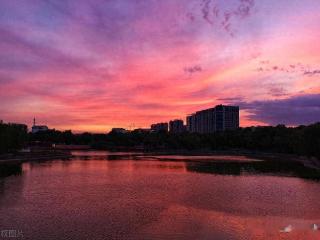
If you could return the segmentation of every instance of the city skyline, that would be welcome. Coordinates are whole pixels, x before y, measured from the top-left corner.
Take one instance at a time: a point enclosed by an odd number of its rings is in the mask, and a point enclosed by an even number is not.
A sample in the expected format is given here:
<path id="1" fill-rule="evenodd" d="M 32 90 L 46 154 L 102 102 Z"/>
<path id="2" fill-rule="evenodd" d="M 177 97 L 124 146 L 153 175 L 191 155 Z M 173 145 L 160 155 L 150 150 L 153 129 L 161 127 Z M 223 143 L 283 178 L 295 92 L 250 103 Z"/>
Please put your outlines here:
<path id="1" fill-rule="evenodd" d="M 75 1 L 5 0 L 0 3 L 0 104 L 1 119 L 7 122 L 18 122 L 30 124 L 35 116 L 40 123 L 59 130 L 68 129 L 78 132 L 104 132 L 115 127 L 148 127 L 153 123 L 185 118 L 188 114 L 220 104 L 240 106 L 240 126 L 285 124 L 289 126 L 314 123 L 320 120 L 320 47 L 317 43 L 320 38 L 320 3 L 312 0 L 301 1 L 249 0 L 192 0 L 187 2 L 179 0 L 147 1 Z"/>
<path id="2" fill-rule="evenodd" d="M 200 109 L 194 113 L 188 115 L 183 118 L 172 119 L 167 121 L 163 122 L 152 123 L 148 128 L 142 128 L 133 124 L 127 128 L 125 126 L 115 127 L 109 130 L 111 132 L 128 132 L 134 130 L 140 130 L 142 129 L 157 132 L 181 133 L 186 132 L 211 133 L 218 131 L 231 130 L 235 130 L 240 127 L 239 116 L 239 106 L 223 105 L 216 105 L 215 107 L 207 109 Z M 51 129 L 46 125 L 42 125 L 38 124 L 34 116 L 33 122 L 30 128 L 30 132 L 35 133 L 42 131 L 47 131 Z M 13 124 L 22 124 L 28 127 L 29 123 L 22 123 L 10 122 Z M 197 126 L 191 126 L 191 122 L 189 118 L 194 117 L 192 125 L 197 124 Z M 199 130 L 205 127 L 206 131 Z M 72 130 L 70 129 L 58 129 L 61 130 Z M 4 121 L 0 119 L 1 123 Z M 205 116 L 205 119 L 201 119 Z M 221 120 L 216 120 L 218 118 Z M 216 117 L 219 115 L 220 117 Z"/>

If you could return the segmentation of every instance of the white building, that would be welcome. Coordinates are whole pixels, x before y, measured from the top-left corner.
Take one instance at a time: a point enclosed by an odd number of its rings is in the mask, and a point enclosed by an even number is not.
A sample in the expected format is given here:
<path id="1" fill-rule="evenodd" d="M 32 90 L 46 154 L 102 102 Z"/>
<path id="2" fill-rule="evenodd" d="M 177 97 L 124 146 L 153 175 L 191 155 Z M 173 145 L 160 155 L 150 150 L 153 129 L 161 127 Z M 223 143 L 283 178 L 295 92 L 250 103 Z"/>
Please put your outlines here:
<path id="1" fill-rule="evenodd" d="M 34 133 L 48 131 L 49 129 L 47 126 L 43 125 L 36 125 L 36 122 L 34 117 L 32 129 L 32 131 L 30 132 Z"/>

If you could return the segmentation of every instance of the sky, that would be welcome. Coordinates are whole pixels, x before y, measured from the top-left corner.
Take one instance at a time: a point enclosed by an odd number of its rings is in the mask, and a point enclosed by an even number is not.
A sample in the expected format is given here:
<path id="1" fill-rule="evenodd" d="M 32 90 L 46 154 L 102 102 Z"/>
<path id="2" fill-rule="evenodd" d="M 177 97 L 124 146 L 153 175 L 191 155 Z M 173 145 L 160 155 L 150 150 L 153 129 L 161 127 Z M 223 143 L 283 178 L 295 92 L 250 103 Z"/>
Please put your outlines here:
<path id="1" fill-rule="evenodd" d="M 240 126 L 285 124 L 291 126 L 314 123 L 320 120 L 320 1 L 314 0 L 122 0 L 0 0 L 0 119 L 9 122 L 27 123 L 30 127 L 35 116 L 38 124 L 45 124 L 52 128 L 63 130 L 105 132 L 114 127 L 134 128 L 147 127 L 153 123 L 185 118 L 187 114 L 219 104 L 240 105 Z"/>

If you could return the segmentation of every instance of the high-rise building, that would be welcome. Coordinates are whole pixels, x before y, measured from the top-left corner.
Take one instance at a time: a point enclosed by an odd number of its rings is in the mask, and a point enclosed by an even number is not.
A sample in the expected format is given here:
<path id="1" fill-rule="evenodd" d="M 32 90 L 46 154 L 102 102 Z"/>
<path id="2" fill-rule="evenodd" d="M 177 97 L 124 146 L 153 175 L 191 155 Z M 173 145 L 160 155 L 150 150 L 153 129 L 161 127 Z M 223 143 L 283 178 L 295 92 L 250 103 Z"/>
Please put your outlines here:
<path id="1" fill-rule="evenodd" d="M 234 130 L 239 128 L 239 106 L 233 106 L 217 105 L 216 107 L 199 111 L 191 115 L 187 116 L 187 129 L 189 132 L 204 133 L 212 133 L 217 131 Z"/>
<path id="2" fill-rule="evenodd" d="M 154 132 L 168 132 L 168 123 L 155 123 L 157 124 L 152 124 L 151 126 L 151 130 Z"/>
<path id="3" fill-rule="evenodd" d="M 216 131 L 233 130 L 239 128 L 239 107 L 237 106 L 229 106 L 219 105 L 215 107 L 216 111 Z"/>
<path id="4" fill-rule="evenodd" d="M 175 120 L 173 120 L 169 122 L 169 132 L 172 133 L 180 133 L 185 132 L 186 128 L 186 127 L 183 122 L 183 120 L 177 119 Z"/>

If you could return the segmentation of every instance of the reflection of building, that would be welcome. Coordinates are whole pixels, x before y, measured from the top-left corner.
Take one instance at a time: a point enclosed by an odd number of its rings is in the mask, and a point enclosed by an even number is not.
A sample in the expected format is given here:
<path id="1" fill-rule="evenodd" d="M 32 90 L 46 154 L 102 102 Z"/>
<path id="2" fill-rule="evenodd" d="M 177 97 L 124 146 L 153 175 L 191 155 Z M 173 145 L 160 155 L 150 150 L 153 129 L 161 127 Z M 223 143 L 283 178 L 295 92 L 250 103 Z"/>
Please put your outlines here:
<path id="1" fill-rule="evenodd" d="M 48 131 L 49 129 L 47 126 L 43 125 L 36 125 L 36 121 L 34 117 L 32 129 L 31 133 L 32 131 L 32 133 L 43 132 Z"/>
<path id="2" fill-rule="evenodd" d="M 185 132 L 186 128 L 184 125 L 183 120 L 181 120 L 175 119 L 177 120 L 173 120 L 169 122 L 169 132 L 172 133 L 180 133 Z"/>
<path id="3" fill-rule="evenodd" d="M 152 124 L 151 126 L 151 130 L 154 132 L 168 132 L 168 123 L 155 123 L 157 124 Z"/>
<path id="4" fill-rule="evenodd" d="M 233 130 L 239 128 L 239 106 L 233 106 L 217 105 L 216 107 L 199 111 L 191 115 L 187 116 L 187 129 L 189 132 L 204 133 L 210 133 L 218 131 Z"/>

